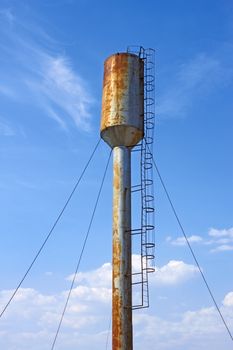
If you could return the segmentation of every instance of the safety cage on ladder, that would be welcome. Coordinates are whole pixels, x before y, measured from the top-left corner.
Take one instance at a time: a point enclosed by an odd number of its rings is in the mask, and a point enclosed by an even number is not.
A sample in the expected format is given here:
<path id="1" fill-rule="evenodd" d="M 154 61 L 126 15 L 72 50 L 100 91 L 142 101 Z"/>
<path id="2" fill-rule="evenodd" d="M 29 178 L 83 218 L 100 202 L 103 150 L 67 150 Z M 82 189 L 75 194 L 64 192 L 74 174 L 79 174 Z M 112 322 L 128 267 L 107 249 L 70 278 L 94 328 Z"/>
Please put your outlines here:
<path id="1" fill-rule="evenodd" d="M 132 228 L 131 232 L 132 236 L 132 241 L 137 238 L 140 261 L 136 270 L 132 271 L 132 293 L 138 295 L 131 308 L 136 309 L 149 307 L 149 294 L 148 277 L 149 273 L 154 272 L 155 243 L 154 234 L 154 200 L 153 177 L 153 142 L 155 118 L 155 101 L 154 97 L 155 87 L 155 52 L 152 48 L 146 49 L 142 47 L 134 46 L 129 46 L 126 52 L 138 55 L 144 62 L 144 137 L 140 143 L 135 146 L 133 152 L 140 152 L 140 177 L 139 184 L 133 184 L 131 189 L 132 194 L 139 193 L 141 205 L 140 212 L 140 228 Z"/>

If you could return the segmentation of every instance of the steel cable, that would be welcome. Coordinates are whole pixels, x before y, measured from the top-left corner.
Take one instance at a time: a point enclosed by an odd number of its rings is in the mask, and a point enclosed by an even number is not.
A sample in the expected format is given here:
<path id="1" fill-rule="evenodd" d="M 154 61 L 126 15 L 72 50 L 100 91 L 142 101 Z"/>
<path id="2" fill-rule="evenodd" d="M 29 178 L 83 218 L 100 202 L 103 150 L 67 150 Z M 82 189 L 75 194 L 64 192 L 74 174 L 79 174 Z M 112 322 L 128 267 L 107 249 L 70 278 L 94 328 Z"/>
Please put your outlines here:
<path id="1" fill-rule="evenodd" d="M 108 348 L 110 334 L 111 330 L 112 316 L 110 316 L 109 321 L 108 329 L 107 334 L 105 350 L 109 349 Z"/>
<path id="2" fill-rule="evenodd" d="M 160 173 L 152 154 L 152 158 L 153 164 L 158 175 L 160 181 L 164 190 L 174 215 L 181 230 L 187 244 L 190 250 L 192 256 L 201 275 L 205 285 L 213 302 L 218 313 L 223 323 L 223 324 L 231 339 L 233 342 L 233 336 L 225 320 L 221 311 L 213 294 L 204 274 L 196 257 L 188 238 L 182 225 L 175 208 L 172 201 L 165 184 Z M 152 152 L 150 150 L 147 144 L 147 147 L 150 153 Z"/>
<path id="3" fill-rule="evenodd" d="M 99 139 L 92 152 L 82 172 L 73 189 L 65 203 L 63 207 L 53 225 L 35 256 L 22 278 L 18 284 L 10 298 L 4 307 L 0 314 L 0 318 L 2 317 L 8 307 L 18 291 L 28 274 L 39 256 L 44 247 L 51 235 L 60 219 L 69 203 L 75 192 L 88 167 L 98 147 L 101 140 L 102 139 Z"/>
<path id="4" fill-rule="evenodd" d="M 112 152 L 112 150 L 111 150 L 107 161 L 102 179 L 100 187 L 98 193 L 96 201 L 94 207 L 89 224 L 85 237 L 81 251 L 76 267 L 74 275 L 71 284 L 66 301 L 62 313 L 57 330 L 52 344 L 51 350 L 53 350 L 55 346 L 57 339 L 62 323 L 68 304 L 73 288 L 77 275 L 82 258 L 86 245 L 89 235 L 98 204 L 102 190 L 106 175 L 110 160 Z"/>

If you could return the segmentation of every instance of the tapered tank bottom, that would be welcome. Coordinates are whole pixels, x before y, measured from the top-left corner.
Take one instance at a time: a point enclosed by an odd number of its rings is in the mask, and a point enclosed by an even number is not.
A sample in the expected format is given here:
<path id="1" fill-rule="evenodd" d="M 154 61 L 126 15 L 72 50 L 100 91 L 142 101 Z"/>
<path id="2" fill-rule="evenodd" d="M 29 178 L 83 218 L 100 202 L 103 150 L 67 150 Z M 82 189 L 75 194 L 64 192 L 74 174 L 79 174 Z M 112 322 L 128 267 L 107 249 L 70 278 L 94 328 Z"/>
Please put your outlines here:
<path id="1" fill-rule="evenodd" d="M 112 291 L 112 350 L 133 350 L 132 335 L 132 297 L 131 274 L 131 153 L 130 148 L 123 146 L 113 148 L 113 235 L 113 268 Z"/>

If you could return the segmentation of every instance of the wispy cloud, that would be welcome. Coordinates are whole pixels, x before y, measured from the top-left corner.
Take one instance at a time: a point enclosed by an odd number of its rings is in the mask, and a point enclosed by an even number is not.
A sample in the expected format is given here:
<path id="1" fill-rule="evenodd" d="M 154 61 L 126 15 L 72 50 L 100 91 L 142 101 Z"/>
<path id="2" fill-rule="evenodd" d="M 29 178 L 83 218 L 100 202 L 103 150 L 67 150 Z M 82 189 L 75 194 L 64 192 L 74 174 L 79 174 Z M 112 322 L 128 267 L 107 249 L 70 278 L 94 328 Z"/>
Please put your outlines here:
<path id="1" fill-rule="evenodd" d="M 171 243 L 173 245 L 181 246 L 185 246 L 187 243 L 185 238 L 183 237 L 177 237 L 176 239 L 172 239 L 170 236 L 166 238 L 166 241 Z M 193 236 L 189 236 L 188 239 L 190 243 L 198 243 L 202 242 L 203 238 L 197 235 L 191 235 Z"/>
<path id="2" fill-rule="evenodd" d="M 233 245 L 225 244 L 221 245 L 220 245 L 215 248 L 210 250 L 211 254 L 212 253 L 220 252 L 233 251 Z"/>
<path id="3" fill-rule="evenodd" d="M 228 229 L 220 229 L 210 228 L 208 233 L 209 239 L 206 240 L 206 244 L 211 246 L 212 244 L 213 248 L 209 251 L 212 253 L 225 252 L 229 251 L 233 251 L 233 227 L 232 227 Z"/>
<path id="4" fill-rule="evenodd" d="M 85 87 L 85 83 L 73 70 L 70 62 L 68 58 L 63 56 L 59 56 L 53 57 L 50 55 L 40 52 L 38 65 L 39 63 L 40 70 L 35 79 L 31 77 L 24 80 L 29 90 L 31 90 L 50 117 L 57 121 L 57 123 L 65 130 L 67 127 L 65 116 L 71 118 L 77 127 L 87 130 L 89 129 L 90 115 L 89 109 L 94 100 L 88 93 Z"/>
<path id="5" fill-rule="evenodd" d="M 58 113 L 54 111 L 51 107 L 47 106 L 47 109 L 46 106 L 43 107 L 46 109 L 48 116 L 56 121 L 62 130 L 67 131 L 67 126 L 65 121 L 62 117 L 58 115 Z"/>
<path id="6" fill-rule="evenodd" d="M 233 226 L 232 228 L 226 229 L 222 229 L 210 228 L 207 236 L 203 237 L 196 235 L 189 236 L 188 239 L 191 244 L 198 244 L 206 246 L 210 246 L 214 247 L 210 249 L 210 252 L 213 253 L 231 251 L 233 251 Z M 172 245 L 177 246 L 184 246 L 187 244 L 185 239 L 183 236 L 177 237 L 173 240 L 171 236 L 166 237 L 166 241 Z"/>
<path id="7" fill-rule="evenodd" d="M 13 20 L 14 22 L 15 17 L 11 8 L 3 8 L 1 9 L 0 10 L 0 17 L 1 17 L 7 21 L 8 23 L 12 24 Z"/>
<path id="8" fill-rule="evenodd" d="M 220 238 L 232 239 L 233 241 L 233 226 L 232 228 L 226 229 L 220 229 L 210 228 L 209 232 L 209 236 L 212 237 L 219 239 Z"/>
<path id="9" fill-rule="evenodd" d="M 219 88 L 231 82 L 233 75 L 233 69 L 228 67 L 224 62 L 220 55 L 211 55 L 204 53 L 199 53 L 192 59 L 177 66 L 174 63 L 174 69 L 172 74 L 169 74 L 169 78 L 163 92 L 158 97 L 157 113 L 162 118 L 181 118 L 185 117 L 194 103 L 199 99 L 211 93 L 214 89 Z M 231 55 L 233 58 L 233 54 L 231 51 Z"/>
<path id="10" fill-rule="evenodd" d="M 11 125 L 6 122 L 7 121 L 1 121 L 0 119 L 0 136 L 14 136 L 16 133 L 14 128 L 10 126 Z"/>
<path id="11" fill-rule="evenodd" d="M 52 38 L 38 27 L 24 21 L 23 27 L 20 20 L 14 18 L 14 24 L 3 31 L 2 50 L 2 54 L 5 59 L 5 67 L 0 68 L 0 70 L 11 70 L 11 74 L 1 80 L 0 93 L 6 97 L 11 98 L 16 98 L 20 102 L 33 104 L 40 108 L 64 130 L 67 130 L 71 122 L 78 128 L 85 130 L 89 129 L 91 116 L 90 109 L 93 105 L 94 100 L 90 93 L 86 83 L 81 77 L 80 73 L 75 70 L 69 57 L 63 52 L 63 48 L 53 44 Z M 5 22 L 13 22 L 13 16 L 10 10 L 1 13 L 5 17 Z M 7 58 L 11 61 L 9 67 L 7 64 Z"/>

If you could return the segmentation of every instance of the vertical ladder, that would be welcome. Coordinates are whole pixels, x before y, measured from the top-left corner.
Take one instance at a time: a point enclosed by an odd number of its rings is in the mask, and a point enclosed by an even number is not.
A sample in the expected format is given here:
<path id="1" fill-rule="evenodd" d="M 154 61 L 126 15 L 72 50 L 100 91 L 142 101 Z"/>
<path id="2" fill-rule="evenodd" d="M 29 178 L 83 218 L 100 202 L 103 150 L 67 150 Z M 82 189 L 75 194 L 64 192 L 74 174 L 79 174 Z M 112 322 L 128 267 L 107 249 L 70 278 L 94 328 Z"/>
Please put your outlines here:
<path id="1" fill-rule="evenodd" d="M 149 307 L 149 294 L 148 277 L 149 273 L 154 272 L 155 243 L 154 234 L 154 200 L 153 177 L 153 165 L 152 161 L 153 147 L 153 141 L 155 118 L 155 111 L 154 113 L 155 103 L 154 95 L 155 87 L 155 53 L 153 49 L 144 49 L 143 47 L 131 46 L 127 48 L 127 52 L 137 54 L 144 62 L 144 137 L 140 143 L 132 150 L 135 152 L 140 152 L 140 184 L 136 184 L 132 186 L 132 195 L 136 192 L 140 192 L 141 210 L 140 208 L 141 222 L 140 228 L 134 228 L 131 230 L 132 240 L 139 235 L 140 247 L 139 246 L 140 256 L 140 268 L 132 273 L 132 289 L 133 295 L 136 293 L 140 295 L 131 307 L 136 309 Z"/>

